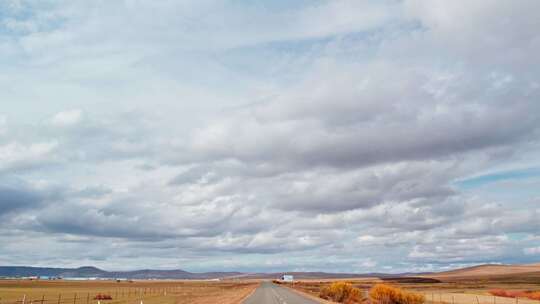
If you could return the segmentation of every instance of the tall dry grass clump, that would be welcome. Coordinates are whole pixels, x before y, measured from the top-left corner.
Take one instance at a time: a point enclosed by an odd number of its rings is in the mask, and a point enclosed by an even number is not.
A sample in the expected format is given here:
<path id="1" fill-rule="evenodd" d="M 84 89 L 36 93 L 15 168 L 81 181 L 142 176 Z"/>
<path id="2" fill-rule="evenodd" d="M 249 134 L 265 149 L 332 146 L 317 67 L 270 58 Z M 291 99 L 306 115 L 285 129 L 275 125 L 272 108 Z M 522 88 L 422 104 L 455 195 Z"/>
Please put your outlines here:
<path id="1" fill-rule="evenodd" d="M 361 303 L 362 301 L 361 290 L 352 286 L 351 284 L 344 282 L 335 282 L 328 286 L 322 288 L 320 292 L 320 297 L 324 299 L 333 301 L 339 303 L 350 304 Z"/>
<path id="2" fill-rule="evenodd" d="M 369 295 L 371 299 L 374 303 L 381 304 L 422 304 L 425 302 L 425 298 L 423 295 L 405 291 L 399 288 L 384 284 L 377 284 L 370 289 Z"/>

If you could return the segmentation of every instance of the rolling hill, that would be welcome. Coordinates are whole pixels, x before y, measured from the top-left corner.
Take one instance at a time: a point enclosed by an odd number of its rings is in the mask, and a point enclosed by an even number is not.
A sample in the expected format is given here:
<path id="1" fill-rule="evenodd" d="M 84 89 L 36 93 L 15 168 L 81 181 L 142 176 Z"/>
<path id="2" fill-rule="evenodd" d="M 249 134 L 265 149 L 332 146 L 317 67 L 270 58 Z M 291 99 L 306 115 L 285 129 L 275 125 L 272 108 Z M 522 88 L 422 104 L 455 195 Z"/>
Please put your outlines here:
<path id="1" fill-rule="evenodd" d="M 180 269 L 174 270 L 154 270 L 150 269 L 130 271 L 124 271 L 110 272 L 95 267 L 63 268 L 49 268 L 37 267 L 15 266 L 0 266 L 0 277 L 29 277 L 33 276 L 48 277 L 79 278 L 115 278 L 138 279 L 214 279 L 242 275 L 238 272 L 217 272 L 195 273 L 185 271 Z"/>
<path id="2" fill-rule="evenodd" d="M 495 275 L 507 275 L 529 273 L 536 272 L 540 272 L 540 264 L 518 265 L 508 265 L 490 264 L 482 265 L 464 268 L 443 272 L 435 273 L 430 276 L 445 277 L 461 277 L 472 276 Z"/>
<path id="3" fill-rule="evenodd" d="M 485 265 L 480 265 L 441 272 L 428 274 L 417 275 L 417 277 L 431 278 L 443 281 L 459 281 L 476 280 L 514 282 L 527 282 L 538 281 L 540 278 L 540 264 L 504 265 L 506 264 L 483 264 Z"/>

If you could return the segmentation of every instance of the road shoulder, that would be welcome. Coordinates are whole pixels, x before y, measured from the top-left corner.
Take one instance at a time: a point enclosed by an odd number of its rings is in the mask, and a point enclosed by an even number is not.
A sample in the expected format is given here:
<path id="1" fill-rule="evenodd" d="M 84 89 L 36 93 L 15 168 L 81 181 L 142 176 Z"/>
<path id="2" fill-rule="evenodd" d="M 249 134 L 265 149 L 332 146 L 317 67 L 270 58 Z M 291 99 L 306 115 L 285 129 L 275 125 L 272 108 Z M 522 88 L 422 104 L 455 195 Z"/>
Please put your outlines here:
<path id="1" fill-rule="evenodd" d="M 338 304 L 338 303 L 326 300 L 310 294 L 296 289 L 288 286 L 285 284 L 281 284 L 278 286 L 284 287 L 304 297 L 315 301 L 319 303 L 326 304 Z"/>
<path id="2" fill-rule="evenodd" d="M 234 302 L 233 304 L 241 304 L 253 295 L 257 289 L 261 286 L 261 283 L 259 283 L 248 293 L 240 299 L 239 300 Z"/>

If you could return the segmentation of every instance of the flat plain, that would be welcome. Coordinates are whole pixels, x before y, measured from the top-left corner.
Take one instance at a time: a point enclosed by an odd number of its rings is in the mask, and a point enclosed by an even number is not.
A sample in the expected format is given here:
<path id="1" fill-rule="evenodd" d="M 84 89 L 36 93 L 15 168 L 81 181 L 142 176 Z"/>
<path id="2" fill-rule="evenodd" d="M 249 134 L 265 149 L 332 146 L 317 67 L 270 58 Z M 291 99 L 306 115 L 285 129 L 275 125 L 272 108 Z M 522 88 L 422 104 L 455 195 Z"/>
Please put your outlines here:
<path id="1" fill-rule="evenodd" d="M 337 281 L 346 282 L 361 290 L 363 298 L 362 303 L 370 303 L 368 299 L 369 290 L 376 284 L 383 283 L 401 288 L 405 290 L 423 294 L 427 304 L 540 304 L 540 301 L 522 297 L 514 298 L 494 296 L 491 292 L 495 290 L 503 290 L 516 294 L 527 291 L 540 291 L 540 273 L 538 265 L 484 265 L 445 272 L 399 276 L 364 277 L 316 278 L 306 277 L 292 284 L 281 282 L 280 286 L 270 283 L 270 278 L 247 279 L 243 278 L 214 281 L 174 280 L 169 281 L 161 280 L 110 281 L 92 280 L 84 281 L 50 280 L 0 280 L 0 304 L 98 304 L 99 295 L 113 298 L 108 300 L 99 300 L 99 304 L 223 304 L 287 302 L 288 304 L 317 302 L 322 289 Z M 309 296 L 303 297 L 292 294 L 287 288 L 292 288 Z"/>
<path id="2" fill-rule="evenodd" d="M 103 304 L 164 304 L 168 303 L 181 304 L 187 303 L 200 304 L 218 303 L 223 304 L 235 304 L 240 303 L 258 286 L 258 282 L 248 281 L 135 281 L 131 282 L 125 281 L 118 282 L 114 281 L 71 281 L 57 280 L 53 281 L 43 280 L 0 280 L 0 304 L 9 304 L 15 303 L 26 304 L 98 304 L 98 295 L 111 297 L 111 300 L 99 300 Z"/>

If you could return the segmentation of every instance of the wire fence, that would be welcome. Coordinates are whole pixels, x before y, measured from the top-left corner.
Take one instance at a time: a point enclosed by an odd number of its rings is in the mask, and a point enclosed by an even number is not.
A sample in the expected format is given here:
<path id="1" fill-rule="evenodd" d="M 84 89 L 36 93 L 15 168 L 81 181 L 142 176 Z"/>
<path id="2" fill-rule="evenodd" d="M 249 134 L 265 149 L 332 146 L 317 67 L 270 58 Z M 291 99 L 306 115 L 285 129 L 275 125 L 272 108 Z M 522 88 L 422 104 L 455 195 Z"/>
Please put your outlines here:
<path id="1" fill-rule="evenodd" d="M 69 293 L 60 293 L 56 295 L 44 294 L 38 297 L 34 295 L 30 296 L 23 294 L 19 300 L 8 299 L 4 300 L 0 295 L 0 304 L 93 304 L 103 302 L 117 303 L 121 302 L 134 303 L 144 303 L 144 300 L 150 297 L 163 296 L 167 296 L 167 294 L 175 294 L 181 291 L 181 287 L 170 287 L 168 288 L 133 288 L 109 290 L 87 292 Z"/>
<path id="2" fill-rule="evenodd" d="M 426 299 L 426 303 L 431 304 L 540 304 L 540 301 L 526 298 L 512 298 L 489 295 L 482 295 L 467 293 L 430 293 L 422 292 Z"/>

